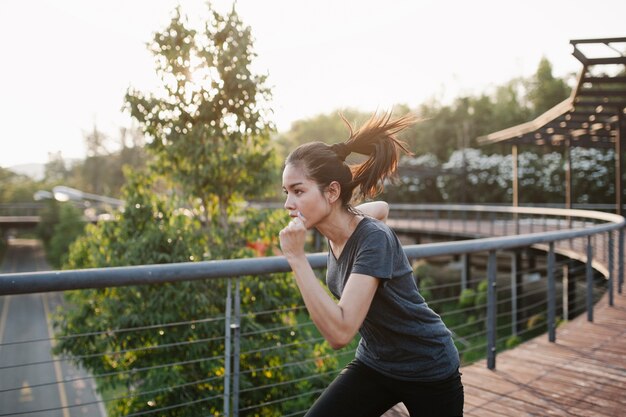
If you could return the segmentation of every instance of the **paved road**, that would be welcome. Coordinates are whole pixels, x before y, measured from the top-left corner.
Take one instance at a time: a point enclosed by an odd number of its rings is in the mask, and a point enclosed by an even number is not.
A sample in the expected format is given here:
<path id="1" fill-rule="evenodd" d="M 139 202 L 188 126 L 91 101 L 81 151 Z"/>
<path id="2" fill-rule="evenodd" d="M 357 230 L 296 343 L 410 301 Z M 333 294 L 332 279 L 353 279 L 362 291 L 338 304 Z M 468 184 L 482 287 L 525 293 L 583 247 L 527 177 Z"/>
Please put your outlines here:
<path id="1" fill-rule="evenodd" d="M 55 361 L 51 354 L 49 313 L 62 303 L 61 294 L 56 293 L 0 296 L 0 416 L 15 415 L 34 417 L 105 417 L 102 404 L 97 404 L 98 400 L 93 387 L 93 379 L 84 379 L 86 373 L 63 361 Z M 50 269 L 45 260 L 43 251 L 39 242 L 35 240 L 12 239 L 0 271 L 5 273 L 41 271 Z M 22 341 L 34 341 L 27 343 L 14 343 Z M 32 365 L 14 367 L 21 364 Z M 55 383 L 58 381 L 68 381 L 63 383 Z"/>

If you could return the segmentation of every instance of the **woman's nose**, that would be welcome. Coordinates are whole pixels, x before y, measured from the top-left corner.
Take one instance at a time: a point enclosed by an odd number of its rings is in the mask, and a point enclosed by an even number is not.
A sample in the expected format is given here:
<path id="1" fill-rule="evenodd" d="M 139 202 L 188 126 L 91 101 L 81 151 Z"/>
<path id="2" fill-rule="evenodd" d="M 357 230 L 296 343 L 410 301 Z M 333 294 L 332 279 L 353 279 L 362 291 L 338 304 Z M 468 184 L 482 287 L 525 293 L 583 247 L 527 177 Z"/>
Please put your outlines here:
<path id="1" fill-rule="evenodd" d="M 294 209 L 295 208 L 292 201 L 290 197 L 288 196 L 285 201 L 284 206 L 285 209 L 290 210 Z"/>

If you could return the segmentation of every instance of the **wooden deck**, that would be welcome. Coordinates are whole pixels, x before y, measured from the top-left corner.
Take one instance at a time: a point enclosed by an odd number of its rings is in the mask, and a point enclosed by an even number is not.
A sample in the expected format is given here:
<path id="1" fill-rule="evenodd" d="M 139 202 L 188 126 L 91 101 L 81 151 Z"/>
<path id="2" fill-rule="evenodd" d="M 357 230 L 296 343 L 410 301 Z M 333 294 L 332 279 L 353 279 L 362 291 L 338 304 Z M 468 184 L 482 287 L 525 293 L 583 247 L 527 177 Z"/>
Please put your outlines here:
<path id="1" fill-rule="evenodd" d="M 557 328 L 557 342 L 550 343 L 544 334 L 513 349 L 497 355 L 496 370 L 488 370 L 484 360 L 462 368 L 462 376 L 465 392 L 464 417 L 540 416 L 564 416 L 611 417 L 626 416 L 626 295 L 616 294 L 613 307 L 609 307 L 606 295 L 594 308 L 594 322 L 587 322 L 586 313 Z M 400 404 L 387 412 L 384 417 L 409 417 L 404 405 Z"/>

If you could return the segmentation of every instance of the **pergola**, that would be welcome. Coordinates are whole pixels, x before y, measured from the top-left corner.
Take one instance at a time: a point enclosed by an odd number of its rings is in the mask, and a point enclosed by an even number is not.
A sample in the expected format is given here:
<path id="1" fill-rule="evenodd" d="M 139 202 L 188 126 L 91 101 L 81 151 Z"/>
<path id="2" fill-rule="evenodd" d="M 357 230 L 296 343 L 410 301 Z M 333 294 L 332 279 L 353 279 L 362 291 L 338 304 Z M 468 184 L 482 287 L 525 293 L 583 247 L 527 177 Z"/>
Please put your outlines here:
<path id="1" fill-rule="evenodd" d="M 519 202 L 518 145 L 528 145 L 562 147 L 567 161 L 566 182 L 566 207 L 571 208 L 572 200 L 571 147 L 611 148 L 615 149 L 615 169 L 616 209 L 618 214 L 622 214 L 624 192 L 622 183 L 624 167 L 623 161 L 624 141 L 626 137 L 626 37 L 613 38 L 570 40 L 574 55 L 583 65 L 577 80 L 577 84 L 569 97 L 532 121 L 512 127 L 478 138 L 478 143 L 483 145 L 500 143 L 512 145 L 513 167 L 513 205 L 517 206 Z"/>

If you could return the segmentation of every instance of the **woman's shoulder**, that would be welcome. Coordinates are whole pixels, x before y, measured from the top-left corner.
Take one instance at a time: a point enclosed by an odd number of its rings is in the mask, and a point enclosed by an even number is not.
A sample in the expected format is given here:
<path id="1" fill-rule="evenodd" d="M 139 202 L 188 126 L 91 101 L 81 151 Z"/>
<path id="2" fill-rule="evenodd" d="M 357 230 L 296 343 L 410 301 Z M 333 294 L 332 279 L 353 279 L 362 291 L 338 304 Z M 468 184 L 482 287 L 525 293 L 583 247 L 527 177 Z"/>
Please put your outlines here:
<path id="1" fill-rule="evenodd" d="M 364 217 L 359 224 L 357 228 L 359 232 L 360 239 L 379 239 L 385 236 L 391 238 L 394 234 L 392 230 L 388 225 L 383 222 L 373 218 L 368 217 Z"/>

